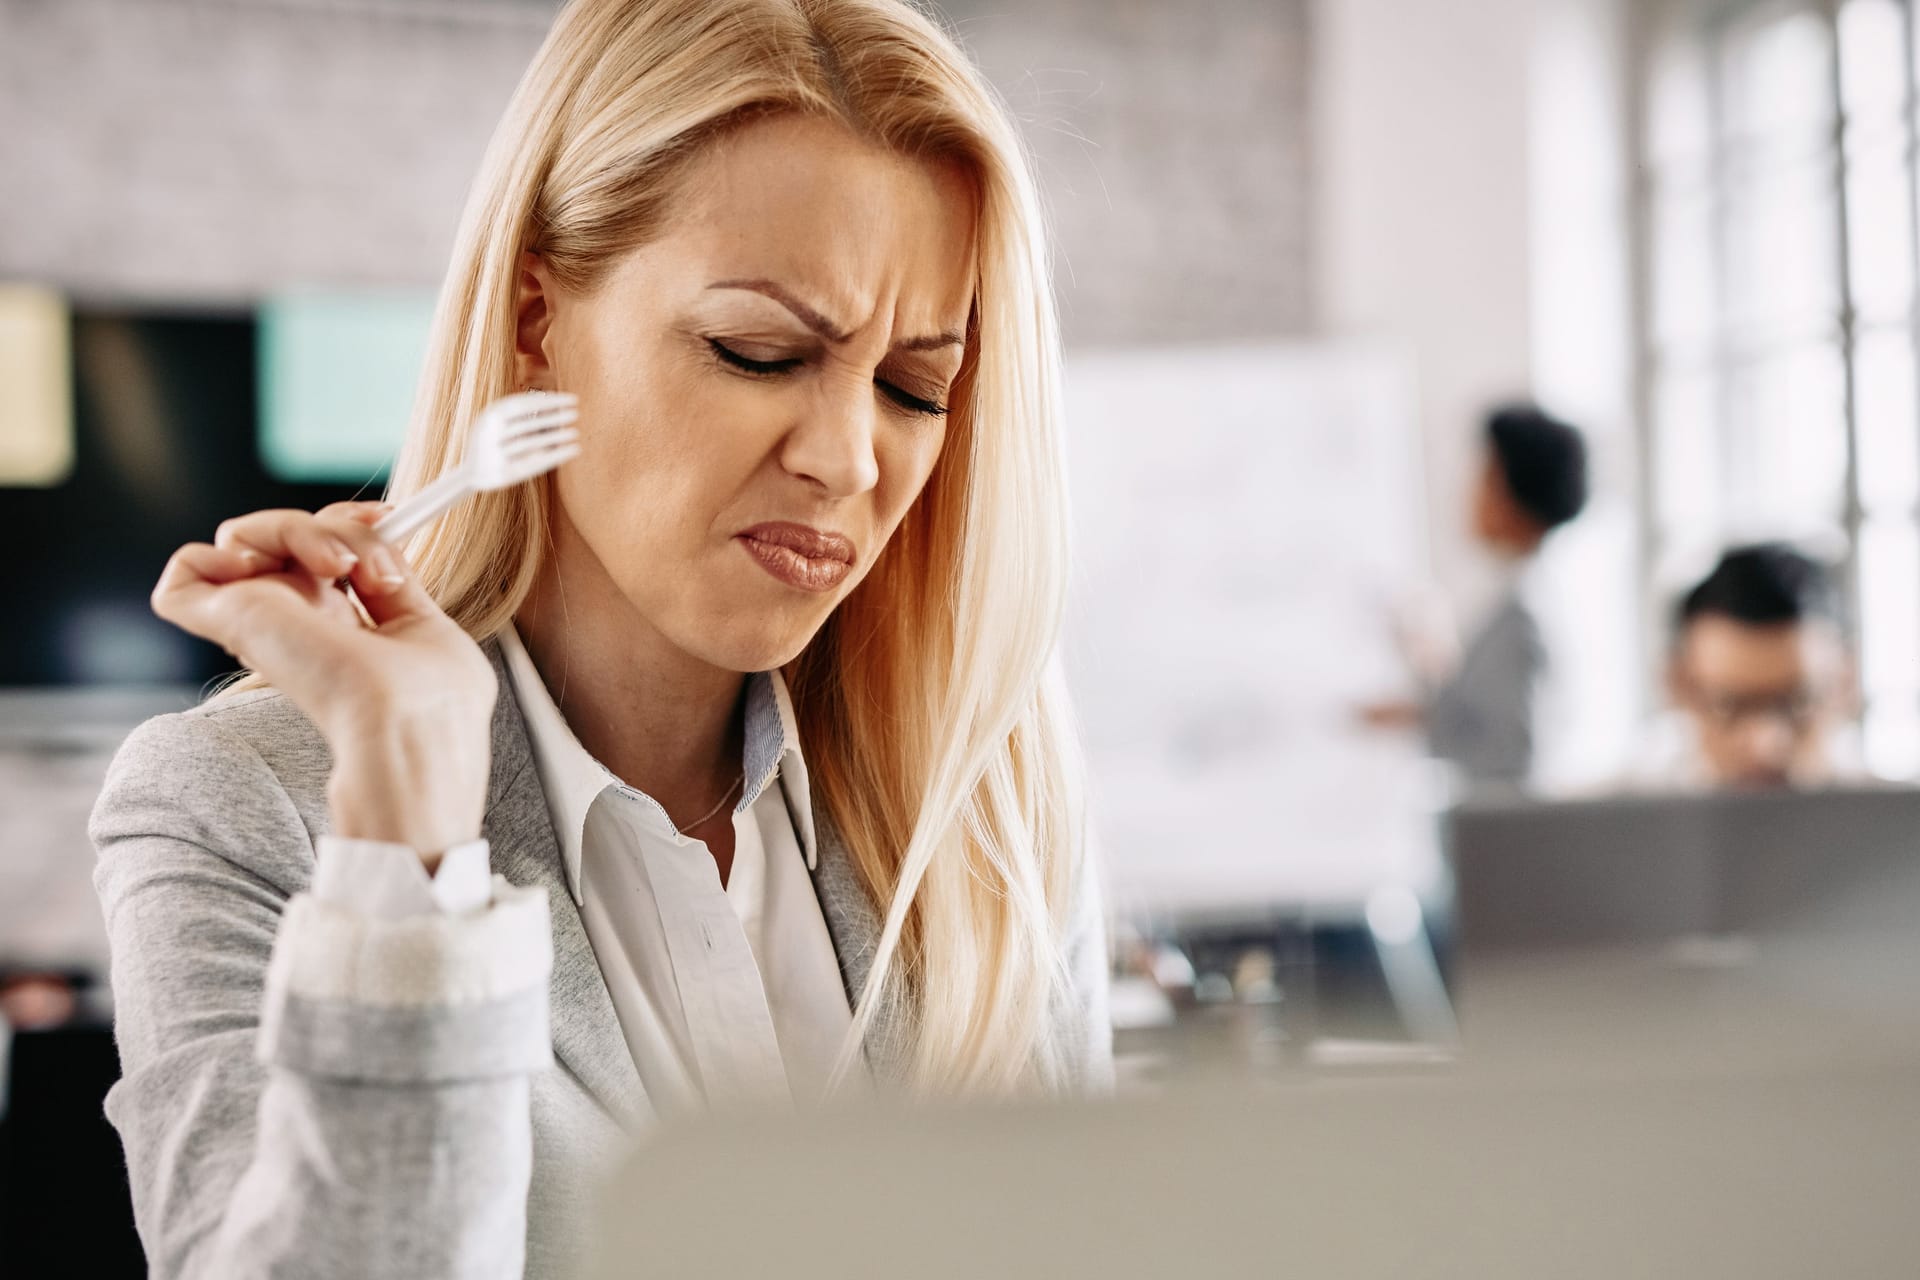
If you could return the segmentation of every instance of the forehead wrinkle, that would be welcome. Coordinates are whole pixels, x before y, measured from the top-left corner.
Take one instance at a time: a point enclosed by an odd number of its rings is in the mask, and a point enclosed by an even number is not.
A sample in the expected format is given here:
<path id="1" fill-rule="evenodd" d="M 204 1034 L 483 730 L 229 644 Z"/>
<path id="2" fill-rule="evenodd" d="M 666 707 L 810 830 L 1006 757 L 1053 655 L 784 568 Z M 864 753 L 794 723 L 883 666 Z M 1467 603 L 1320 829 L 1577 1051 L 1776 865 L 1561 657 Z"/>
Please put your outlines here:
<path id="1" fill-rule="evenodd" d="M 851 339 L 853 332 L 835 324 L 810 305 L 802 301 L 778 283 L 767 279 L 730 279 L 709 284 L 708 290 L 741 290 L 759 293 L 781 304 L 815 334 L 836 345 L 843 344 Z"/>
<path id="2" fill-rule="evenodd" d="M 776 281 L 762 279 L 730 279 L 709 284 L 708 290 L 741 290 L 759 293 L 781 304 L 816 335 L 835 345 L 843 345 L 852 339 L 854 331 L 837 325 Z M 935 350 L 950 346 L 964 346 L 964 337 L 952 331 L 904 340 L 891 346 L 896 351 L 921 352 Z"/>

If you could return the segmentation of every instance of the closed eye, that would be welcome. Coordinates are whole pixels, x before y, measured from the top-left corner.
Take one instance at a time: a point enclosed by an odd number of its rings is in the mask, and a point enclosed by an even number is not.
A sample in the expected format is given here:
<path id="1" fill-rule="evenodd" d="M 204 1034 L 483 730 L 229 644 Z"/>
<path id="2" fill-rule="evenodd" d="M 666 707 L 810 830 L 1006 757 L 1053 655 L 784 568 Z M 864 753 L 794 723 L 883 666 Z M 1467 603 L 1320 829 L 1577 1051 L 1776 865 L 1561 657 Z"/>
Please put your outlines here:
<path id="1" fill-rule="evenodd" d="M 904 408 L 917 413 L 935 417 L 945 416 L 948 412 L 947 407 L 912 394 L 899 387 L 887 382 L 876 380 L 876 384 L 894 402 Z"/>
<path id="2" fill-rule="evenodd" d="M 717 340 L 708 339 L 709 346 L 722 361 L 745 372 L 760 375 L 773 375 L 787 372 L 800 366 L 804 361 L 798 357 L 771 361 L 760 361 L 749 358 L 733 350 Z"/>
<path id="3" fill-rule="evenodd" d="M 789 372 L 805 363 L 803 358 L 788 358 L 770 361 L 754 360 L 732 349 L 718 340 L 709 338 L 708 343 L 714 354 L 727 365 L 748 374 L 759 376 L 775 376 Z M 891 400 L 902 408 L 925 416 L 942 417 L 948 413 L 947 407 L 912 393 L 892 383 L 876 379 L 876 386 Z"/>

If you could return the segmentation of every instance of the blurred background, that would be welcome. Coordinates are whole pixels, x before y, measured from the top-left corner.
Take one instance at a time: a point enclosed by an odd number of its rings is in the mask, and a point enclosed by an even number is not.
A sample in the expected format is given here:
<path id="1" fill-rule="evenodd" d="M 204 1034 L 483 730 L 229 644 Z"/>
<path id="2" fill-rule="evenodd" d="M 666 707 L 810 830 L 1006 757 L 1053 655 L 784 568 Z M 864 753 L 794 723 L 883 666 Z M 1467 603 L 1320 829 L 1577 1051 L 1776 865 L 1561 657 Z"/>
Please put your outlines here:
<path id="1" fill-rule="evenodd" d="M 1912 1029 L 1887 989 L 1920 977 L 1902 941 L 1919 906 L 1904 850 L 1920 768 L 1920 342 L 1915 9 L 1910 0 L 1027 0 L 937 5 L 1024 123 L 1057 234 L 1079 566 L 1066 658 L 1086 730 L 1117 923 L 1115 1010 L 1124 1085 L 1149 1091 L 1220 1064 L 1283 1076 L 1449 1070 L 1472 1043 L 1474 972 L 1527 1017 L 1559 1001 L 1534 979 L 1584 955 L 1583 991 L 1645 989 L 1649 972 L 1707 982 L 1662 1027 L 1735 1006 L 1758 1024 L 1882 1031 Z M 118 741 L 143 717 L 193 704 L 226 657 L 157 621 L 145 600 L 169 552 L 237 512 L 378 493 L 405 421 L 436 287 L 481 149 L 558 6 L 543 0 L 0 0 L 0 656 L 0 1028 L 12 1027 L 0 1145 L 0 1228 L 19 1241 L 45 1200 L 126 1195 L 98 1099 L 117 1071 L 85 816 Z M 1579 459 L 1504 451 L 1489 413 L 1527 404 L 1578 430 Z M 1446 747 L 1447 725 L 1523 723 L 1521 754 L 1489 769 Z M 1579 1035 L 1488 1007 L 1478 1024 L 1570 1055 Z M 1575 469 L 1585 501 L 1574 520 L 1542 519 L 1528 489 Z M 93 1244 L 125 1266 L 131 1230 Z"/>

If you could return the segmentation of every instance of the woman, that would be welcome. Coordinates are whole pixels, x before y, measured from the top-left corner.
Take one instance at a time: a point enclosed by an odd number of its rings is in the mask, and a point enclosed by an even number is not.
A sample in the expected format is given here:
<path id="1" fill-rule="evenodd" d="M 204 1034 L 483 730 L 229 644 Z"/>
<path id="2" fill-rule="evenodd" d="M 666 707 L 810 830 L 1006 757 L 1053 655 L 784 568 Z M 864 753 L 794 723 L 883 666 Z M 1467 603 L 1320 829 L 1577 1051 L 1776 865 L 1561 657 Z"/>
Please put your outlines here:
<path id="1" fill-rule="evenodd" d="M 1066 566 L 1057 413 L 1057 343 L 1034 193 L 1007 118 L 946 36 L 892 0 L 577 0 L 561 13 L 497 131 L 465 217 L 392 495 L 414 493 L 459 458 L 461 430 L 492 399 L 527 387 L 577 396 L 582 454 L 547 477 L 458 506 L 398 558 L 372 531 L 378 505 L 244 515 L 172 557 L 153 596 L 161 616 L 227 647 L 254 673 L 201 708 L 146 723 L 120 752 L 94 814 L 125 1073 L 107 1103 L 127 1147 L 138 1219 L 156 1275 L 553 1275 L 578 1256 L 591 1180 L 636 1129 L 686 1111 L 894 1089 L 921 1096 L 1097 1089 L 1109 1073 L 1101 927 L 1065 707 L 1050 671 Z M 333 585 L 348 577 L 369 619 Z"/>

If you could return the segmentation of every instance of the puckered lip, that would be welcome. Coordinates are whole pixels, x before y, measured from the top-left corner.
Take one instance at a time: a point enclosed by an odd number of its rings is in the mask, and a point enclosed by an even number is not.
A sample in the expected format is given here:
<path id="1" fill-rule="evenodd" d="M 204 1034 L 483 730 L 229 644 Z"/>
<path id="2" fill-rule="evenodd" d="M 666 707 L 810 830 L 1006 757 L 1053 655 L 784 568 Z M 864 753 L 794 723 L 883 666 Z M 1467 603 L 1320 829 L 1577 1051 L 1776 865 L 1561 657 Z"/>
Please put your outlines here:
<path id="1" fill-rule="evenodd" d="M 805 524 L 784 521 L 762 522 L 740 532 L 738 536 L 785 548 L 812 559 L 830 559 L 853 565 L 856 559 L 855 547 L 851 540 L 841 534 L 821 530 Z"/>

